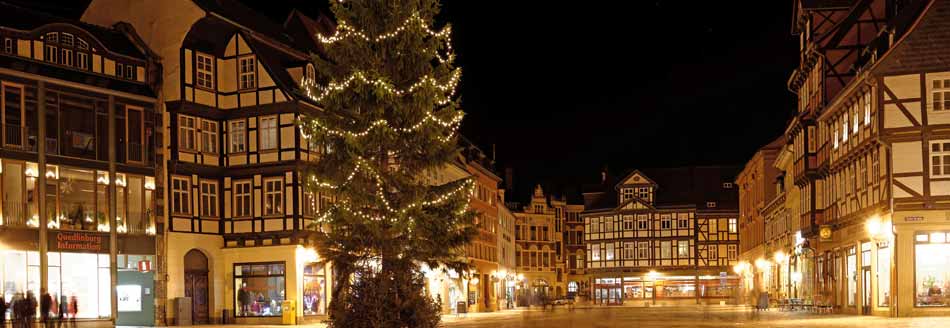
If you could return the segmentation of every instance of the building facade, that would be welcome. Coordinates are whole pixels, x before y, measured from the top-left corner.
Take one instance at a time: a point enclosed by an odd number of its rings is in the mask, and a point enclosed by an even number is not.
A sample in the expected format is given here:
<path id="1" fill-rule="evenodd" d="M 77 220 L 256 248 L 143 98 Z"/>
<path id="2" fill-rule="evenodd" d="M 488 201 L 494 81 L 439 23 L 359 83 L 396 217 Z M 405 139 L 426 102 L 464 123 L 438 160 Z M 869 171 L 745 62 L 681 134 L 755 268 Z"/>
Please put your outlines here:
<path id="1" fill-rule="evenodd" d="M 584 224 L 581 214 L 584 210 L 583 204 L 569 204 L 564 200 L 563 211 L 564 215 L 563 226 L 563 254 L 561 257 L 565 263 L 564 266 L 567 275 L 566 294 L 568 298 L 576 299 L 580 296 L 580 301 L 586 300 L 586 296 L 590 295 L 589 286 L 589 277 L 586 272 L 586 247 L 584 241 Z"/>
<path id="2" fill-rule="evenodd" d="M 75 316 L 81 321 L 103 321 L 115 325 L 154 325 L 156 295 L 146 292 L 157 277 L 151 267 L 158 264 L 156 249 L 163 237 L 162 154 L 155 151 L 164 134 L 156 98 L 160 69 L 158 58 L 141 39 L 134 27 L 125 24 L 103 27 L 57 17 L 3 2 L 0 6 L 0 37 L 4 45 L 0 55 L 0 96 L 2 139 L 0 146 L 0 240 L 0 282 L 4 299 L 9 301 L 30 293 L 38 297 L 45 289 L 58 303 L 76 299 L 83 304 Z M 126 301 L 125 295 L 134 296 L 136 301 Z"/>
<path id="3" fill-rule="evenodd" d="M 496 291 L 497 304 L 499 309 L 513 309 L 515 306 L 516 288 L 518 288 L 518 264 L 516 261 L 516 233 L 515 226 L 516 218 L 512 211 L 505 205 L 504 198 L 504 189 L 499 189 L 498 206 L 498 270 L 495 278 L 500 282 Z"/>
<path id="4" fill-rule="evenodd" d="M 659 304 L 733 302 L 738 295 L 738 277 L 731 272 L 738 259 L 739 236 L 738 223 L 738 193 L 733 183 L 739 169 L 724 167 L 688 167 L 682 168 L 634 171 L 618 181 L 603 179 L 600 190 L 585 192 L 585 211 L 581 213 L 585 225 L 584 238 L 586 249 L 586 272 L 591 278 L 591 300 L 598 304 Z"/>
<path id="5" fill-rule="evenodd" d="M 740 236 L 739 261 L 752 262 L 756 259 L 764 257 L 766 253 L 765 248 L 766 229 L 765 222 L 766 215 L 765 210 L 767 204 L 774 199 L 777 192 L 775 181 L 779 174 L 778 169 L 773 165 L 778 153 L 785 147 L 784 137 L 780 137 L 759 149 L 747 163 L 736 179 L 736 185 L 739 191 L 739 232 Z M 745 303 L 751 300 L 762 290 L 762 276 L 753 274 L 746 287 L 741 295 L 745 297 Z"/>
<path id="6" fill-rule="evenodd" d="M 499 310 L 497 292 L 503 282 L 498 278 L 499 266 L 499 255 L 498 244 L 500 224 L 499 219 L 499 209 L 498 186 L 501 179 L 492 170 L 493 165 L 492 160 L 478 148 L 466 142 L 467 146 L 463 151 L 466 170 L 475 181 L 475 188 L 470 207 L 478 212 L 475 221 L 477 232 L 474 242 L 467 246 L 466 253 L 472 268 L 472 275 L 478 279 L 469 279 L 469 303 L 471 303 L 471 296 L 475 296 L 475 304 L 470 304 L 470 312 L 487 312 Z M 476 291 L 475 295 L 471 295 L 471 291 Z"/>
<path id="7" fill-rule="evenodd" d="M 552 207 L 542 189 L 538 184 L 533 193 L 530 202 L 519 211 L 514 213 L 516 219 L 515 224 L 515 235 L 516 239 L 515 258 L 518 275 L 520 279 L 516 301 L 519 306 L 537 304 L 547 299 L 552 299 L 562 297 L 565 289 L 563 272 L 563 263 L 560 256 L 561 238 L 560 228 L 556 219 L 556 211 L 560 207 Z"/>

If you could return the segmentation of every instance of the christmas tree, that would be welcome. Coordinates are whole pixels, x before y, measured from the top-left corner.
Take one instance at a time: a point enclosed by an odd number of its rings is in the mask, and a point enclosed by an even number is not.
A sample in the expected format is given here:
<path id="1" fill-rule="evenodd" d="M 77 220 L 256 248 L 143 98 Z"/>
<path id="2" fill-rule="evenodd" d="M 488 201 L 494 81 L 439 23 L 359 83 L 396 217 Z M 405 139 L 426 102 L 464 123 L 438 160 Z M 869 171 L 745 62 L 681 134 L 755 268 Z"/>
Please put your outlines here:
<path id="1" fill-rule="evenodd" d="M 436 0 L 410 0 L 388 1 L 332 1 L 331 10 L 336 19 L 336 29 L 331 35 L 318 35 L 323 47 L 322 53 L 313 59 L 317 74 L 313 81 L 304 79 L 303 83 L 311 99 L 322 105 L 323 113 L 302 120 L 302 132 L 313 146 L 322 150 L 321 158 L 308 171 L 308 191 L 331 195 L 334 201 L 319 214 L 315 230 L 317 251 L 334 265 L 332 300 L 329 311 L 329 324 L 333 327 L 434 327 L 438 325 L 440 306 L 425 294 L 421 266 L 463 272 L 467 267 L 462 248 L 474 238 L 473 212 L 467 208 L 475 184 L 470 178 L 438 184 L 425 178 L 427 173 L 443 169 L 458 157 L 457 130 L 463 116 L 455 90 L 460 78 L 460 69 L 454 66 L 449 25 L 437 30 L 430 28 L 440 8 Z"/>

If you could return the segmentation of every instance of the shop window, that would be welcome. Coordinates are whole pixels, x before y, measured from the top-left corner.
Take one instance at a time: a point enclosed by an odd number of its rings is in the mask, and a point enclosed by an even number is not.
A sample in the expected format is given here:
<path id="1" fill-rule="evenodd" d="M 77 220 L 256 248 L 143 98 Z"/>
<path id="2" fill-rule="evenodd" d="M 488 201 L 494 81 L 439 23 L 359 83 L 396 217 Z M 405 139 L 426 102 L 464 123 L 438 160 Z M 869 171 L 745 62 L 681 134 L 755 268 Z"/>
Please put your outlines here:
<path id="1" fill-rule="evenodd" d="M 876 266 L 877 275 L 878 307 L 886 307 L 890 306 L 890 271 L 891 251 L 887 242 L 878 243 L 877 256 L 877 268 Z"/>
<path id="2" fill-rule="evenodd" d="M 325 263 L 309 263 L 304 266 L 303 271 L 303 297 L 302 302 L 304 315 L 326 315 L 326 295 L 327 290 L 326 285 L 327 284 Z"/>
<path id="3" fill-rule="evenodd" d="M 847 273 L 846 277 L 847 281 L 847 303 L 850 307 L 855 305 L 856 287 L 857 278 L 856 255 L 856 249 L 852 247 L 848 249 L 848 254 L 846 260 Z"/>
<path id="4" fill-rule="evenodd" d="M 63 215 L 60 221 L 60 229 L 97 230 L 99 225 L 107 225 L 107 208 L 96 209 L 96 175 L 94 171 L 63 167 L 59 172 L 59 185 L 61 208 Z"/>
<path id="5" fill-rule="evenodd" d="M 234 278 L 235 302 L 238 306 L 235 312 L 235 316 L 240 317 L 269 316 L 279 316 L 283 313 L 281 308 L 285 293 L 285 265 L 282 261 L 273 263 L 247 263 L 234 265 Z"/>
<path id="6" fill-rule="evenodd" d="M 109 258 L 107 254 L 49 252 L 47 256 L 48 260 L 48 291 L 56 302 L 75 298 L 79 306 L 75 317 L 79 319 L 99 319 L 111 317 Z M 9 250 L 0 250 L 1 266 L 3 295 L 6 300 L 10 300 L 18 293 L 33 291 L 38 299 L 40 280 L 39 254 L 35 251 Z"/>
<path id="7" fill-rule="evenodd" d="M 950 232 L 942 231 L 935 232 L 921 232 L 916 234 L 915 239 L 916 240 L 914 257 L 915 263 L 915 305 L 919 307 L 945 307 L 950 306 L 950 239 Z"/>

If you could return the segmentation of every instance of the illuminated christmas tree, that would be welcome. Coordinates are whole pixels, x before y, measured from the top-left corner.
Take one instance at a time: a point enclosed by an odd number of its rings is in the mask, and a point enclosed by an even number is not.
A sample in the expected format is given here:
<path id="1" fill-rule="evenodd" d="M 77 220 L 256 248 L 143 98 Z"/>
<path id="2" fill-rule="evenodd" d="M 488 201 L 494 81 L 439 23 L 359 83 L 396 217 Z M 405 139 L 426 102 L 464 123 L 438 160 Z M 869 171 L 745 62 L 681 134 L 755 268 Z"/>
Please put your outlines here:
<path id="1" fill-rule="evenodd" d="M 308 172 L 307 191 L 333 196 L 333 204 L 320 211 L 315 228 L 317 249 L 322 256 L 334 264 L 333 296 L 329 311 L 330 327 L 436 327 L 439 321 L 440 305 L 425 295 L 421 266 L 463 271 L 467 268 L 463 248 L 474 237 L 473 212 L 467 207 L 475 185 L 469 178 L 440 184 L 426 179 L 426 173 L 442 170 L 458 157 L 457 131 L 463 116 L 456 93 L 461 71 L 454 66 L 449 25 L 437 30 L 430 29 L 440 8 L 437 0 L 382 1 L 335 1 L 330 5 L 337 24 L 333 35 L 318 35 L 324 51 L 314 59 L 317 74 L 314 80 L 302 80 L 312 100 L 322 105 L 323 113 L 304 119 L 302 131 L 312 146 L 323 150 L 322 158 Z"/>

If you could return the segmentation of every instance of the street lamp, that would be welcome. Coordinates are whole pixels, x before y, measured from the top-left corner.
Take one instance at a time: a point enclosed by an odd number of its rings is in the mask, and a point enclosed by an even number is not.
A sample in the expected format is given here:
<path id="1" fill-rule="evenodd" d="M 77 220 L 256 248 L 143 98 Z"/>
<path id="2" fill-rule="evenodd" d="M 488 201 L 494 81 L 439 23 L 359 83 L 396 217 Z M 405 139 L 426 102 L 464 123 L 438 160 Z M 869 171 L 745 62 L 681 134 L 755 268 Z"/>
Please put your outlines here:
<path id="1" fill-rule="evenodd" d="M 776 263 L 781 263 L 785 262 L 786 259 L 787 261 L 787 257 L 785 253 L 781 251 L 777 251 L 774 255 L 774 259 Z"/>

